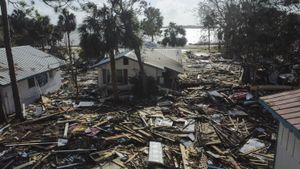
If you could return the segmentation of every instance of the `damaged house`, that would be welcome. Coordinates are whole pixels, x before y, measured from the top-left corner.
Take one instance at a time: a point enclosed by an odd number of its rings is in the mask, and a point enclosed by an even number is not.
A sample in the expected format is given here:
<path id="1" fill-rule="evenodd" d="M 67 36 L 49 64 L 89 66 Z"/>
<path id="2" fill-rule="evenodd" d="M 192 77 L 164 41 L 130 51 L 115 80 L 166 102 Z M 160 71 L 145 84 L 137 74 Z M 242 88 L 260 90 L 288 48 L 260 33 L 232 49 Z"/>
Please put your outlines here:
<path id="1" fill-rule="evenodd" d="M 64 66 L 64 61 L 44 52 L 34 48 L 30 46 L 20 46 L 18 47 L 13 47 L 12 50 L 15 67 L 16 76 L 18 83 L 17 82 L 20 96 L 20 100 L 22 104 L 29 104 L 33 102 L 41 96 L 41 95 L 54 92 L 60 88 L 61 84 L 61 72 L 59 69 L 63 64 Z M 4 48 L 0 48 L 0 93 L 3 111 L 7 114 L 12 114 L 15 110 L 12 91 L 10 84 L 9 70 L 6 56 L 6 52 Z"/>
<path id="2" fill-rule="evenodd" d="M 144 49 L 141 54 L 144 65 L 144 69 L 147 76 L 153 77 L 157 82 L 160 85 L 171 88 L 175 86 L 176 79 L 178 74 L 183 72 L 183 69 L 181 61 L 181 50 L 175 49 Z M 130 89 L 133 85 L 129 83 L 130 78 L 138 76 L 139 72 L 139 66 L 137 58 L 134 51 L 126 51 L 121 53 L 115 57 L 116 65 L 116 73 L 118 85 L 118 88 L 122 90 Z M 99 63 L 94 66 L 98 68 L 98 83 L 99 87 L 111 87 L 110 59 L 108 58 L 99 62 Z"/>
<path id="3" fill-rule="evenodd" d="M 274 169 L 293 169 L 300 168 L 300 90 L 294 90 L 262 97 L 260 101 L 261 105 L 272 114 L 275 119 L 279 122 L 279 129 L 277 139 L 277 145 L 275 158 L 275 162 Z"/>

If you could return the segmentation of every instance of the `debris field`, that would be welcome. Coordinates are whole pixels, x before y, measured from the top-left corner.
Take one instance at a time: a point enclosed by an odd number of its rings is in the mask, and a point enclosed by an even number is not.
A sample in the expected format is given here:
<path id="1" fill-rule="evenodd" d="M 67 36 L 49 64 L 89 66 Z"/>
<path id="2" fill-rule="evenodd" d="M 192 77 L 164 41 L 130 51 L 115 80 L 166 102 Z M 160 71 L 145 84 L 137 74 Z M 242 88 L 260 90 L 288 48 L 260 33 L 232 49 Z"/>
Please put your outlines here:
<path id="1" fill-rule="evenodd" d="M 218 169 L 227 168 L 239 169 L 254 168 L 272 168 L 275 151 L 278 125 L 271 115 L 264 110 L 256 101 L 257 95 L 263 94 L 238 84 L 240 70 L 238 64 L 232 64 L 218 60 L 188 56 L 184 62 L 186 73 L 181 75 L 179 79 L 182 89 L 177 91 L 168 90 L 153 100 L 127 101 L 116 104 L 109 101 L 104 101 L 98 97 L 95 83 L 87 84 L 89 76 L 85 75 L 80 78 L 81 91 L 77 105 L 74 100 L 74 93 L 66 83 L 59 92 L 43 96 L 38 103 L 26 107 L 26 121 L 13 120 L 6 124 L 1 126 L 0 133 L 0 168 L 26 169 L 55 168 L 59 169 L 70 168 L 116 169 L 127 168 L 131 169 L 154 168 L 166 168 L 199 169 L 214 168 Z"/>

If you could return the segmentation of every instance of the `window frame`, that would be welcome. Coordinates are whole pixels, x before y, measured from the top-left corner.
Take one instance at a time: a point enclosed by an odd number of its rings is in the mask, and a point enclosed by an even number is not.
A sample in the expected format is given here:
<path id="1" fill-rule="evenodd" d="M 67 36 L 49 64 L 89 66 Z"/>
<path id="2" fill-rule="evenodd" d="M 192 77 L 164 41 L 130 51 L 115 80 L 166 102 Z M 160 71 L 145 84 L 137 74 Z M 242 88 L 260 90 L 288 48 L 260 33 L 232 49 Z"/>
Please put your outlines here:
<path id="1" fill-rule="evenodd" d="M 28 88 L 30 89 L 36 87 L 35 80 L 35 78 L 33 77 L 31 77 L 27 79 Z"/>
<path id="2" fill-rule="evenodd" d="M 123 65 L 129 65 L 129 59 L 126 57 L 124 57 L 123 60 Z"/>

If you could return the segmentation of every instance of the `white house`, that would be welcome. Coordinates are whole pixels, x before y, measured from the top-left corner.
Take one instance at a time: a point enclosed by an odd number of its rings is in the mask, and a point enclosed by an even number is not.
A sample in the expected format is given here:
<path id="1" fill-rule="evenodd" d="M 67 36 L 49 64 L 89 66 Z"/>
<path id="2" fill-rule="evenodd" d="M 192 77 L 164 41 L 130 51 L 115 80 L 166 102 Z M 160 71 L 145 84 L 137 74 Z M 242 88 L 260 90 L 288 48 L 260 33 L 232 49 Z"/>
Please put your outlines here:
<path id="1" fill-rule="evenodd" d="M 61 84 L 61 72 L 59 69 L 63 64 L 64 66 L 64 61 L 30 46 L 21 46 L 17 47 L 13 47 L 12 50 L 15 67 L 15 69 L 20 98 L 21 103 L 28 104 L 32 103 L 42 95 L 50 92 L 54 92 L 60 88 Z M 12 91 L 10 83 L 9 71 L 6 56 L 6 52 L 4 48 L 0 48 L 0 93 L 2 104 L 3 111 L 7 114 L 12 114 L 15 110 Z"/>
<path id="2" fill-rule="evenodd" d="M 181 50 L 175 49 L 147 49 L 143 49 L 141 54 L 144 65 L 145 72 L 147 76 L 151 76 L 157 80 L 158 84 L 168 86 L 166 87 L 171 87 L 178 74 L 183 72 L 183 68 L 181 62 Z M 126 51 L 119 54 L 115 57 L 116 65 L 116 73 L 118 85 L 119 89 L 129 89 L 133 86 L 129 82 L 129 78 L 138 76 L 139 70 L 139 65 L 134 51 Z M 98 67 L 98 83 L 99 87 L 111 87 L 110 59 L 106 58 L 94 66 Z"/>
<path id="3" fill-rule="evenodd" d="M 264 97 L 261 98 L 260 102 L 279 122 L 279 128 L 277 140 L 277 147 L 276 151 L 274 169 L 300 169 L 300 90 L 296 90 L 294 91 L 290 91 Z"/>

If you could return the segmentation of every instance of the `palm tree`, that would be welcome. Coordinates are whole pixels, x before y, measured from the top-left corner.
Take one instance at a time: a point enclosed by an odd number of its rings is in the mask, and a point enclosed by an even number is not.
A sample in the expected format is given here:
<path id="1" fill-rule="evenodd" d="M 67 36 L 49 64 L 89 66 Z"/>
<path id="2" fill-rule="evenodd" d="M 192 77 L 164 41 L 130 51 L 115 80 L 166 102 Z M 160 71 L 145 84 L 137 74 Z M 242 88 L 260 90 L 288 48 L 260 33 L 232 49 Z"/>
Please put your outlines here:
<path id="1" fill-rule="evenodd" d="M 142 80 L 143 90 L 143 94 L 146 95 L 147 93 L 147 89 L 146 74 L 144 70 L 144 67 L 143 62 L 141 56 L 141 51 L 142 41 L 140 33 L 140 24 L 133 10 L 123 10 L 120 17 L 123 24 L 123 28 L 124 28 L 122 36 L 123 45 L 128 48 L 134 50 L 137 58 L 140 69 L 140 76 Z"/>
<path id="2" fill-rule="evenodd" d="M 75 15 L 71 13 L 65 8 L 64 10 L 63 8 L 61 15 L 59 15 L 59 17 L 58 24 L 57 24 L 66 35 L 67 37 L 67 44 L 69 56 L 70 65 L 71 65 L 72 80 L 75 81 L 73 66 L 72 48 L 71 47 L 70 33 L 76 30 L 76 19 Z"/>
<path id="3" fill-rule="evenodd" d="M 120 43 L 120 31 L 118 21 L 119 21 L 117 15 L 114 10 L 115 10 L 116 2 L 112 1 L 108 1 L 110 6 L 105 5 L 99 10 L 95 4 L 89 7 L 93 8 L 91 16 L 87 17 L 84 21 L 82 25 L 80 26 L 79 30 L 81 37 L 81 43 L 82 45 L 84 40 L 87 40 L 87 36 L 97 38 L 102 45 L 101 49 L 105 53 L 109 55 L 110 60 L 112 83 L 114 100 L 116 101 L 119 99 L 116 75 L 115 54 L 117 50 L 118 52 L 118 47 Z"/>
<path id="4" fill-rule="evenodd" d="M 130 49 L 134 49 L 140 66 L 140 74 L 145 78 L 145 74 L 141 57 L 140 49 L 142 45 L 142 40 L 139 33 L 140 28 L 140 24 L 137 19 L 136 14 L 133 8 L 137 2 L 143 3 L 139 0 L 135 1 L 123 1 L 109 0 L 101 9 L 97 9 L 97 6 L 90 3 L 86 6 L 89 8 L 88 11 L 92 15 L 85 19 L 83 24 L 79 29 L 81 36 L 82 44 L 87 38 L 87 36 L 93 36 L 93 38 L 97 37 L 97 40 L 101 41 L 103 49 L 102 50 L 109 56 L 110 60 L 112 83 L 114 99 L 118 101 L 118 90 L 116 76 L 115 54 L 116 54 L 120 45 L 122 45 Z"/>

